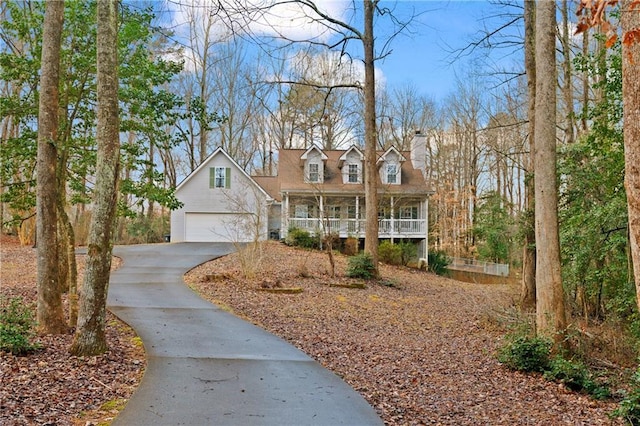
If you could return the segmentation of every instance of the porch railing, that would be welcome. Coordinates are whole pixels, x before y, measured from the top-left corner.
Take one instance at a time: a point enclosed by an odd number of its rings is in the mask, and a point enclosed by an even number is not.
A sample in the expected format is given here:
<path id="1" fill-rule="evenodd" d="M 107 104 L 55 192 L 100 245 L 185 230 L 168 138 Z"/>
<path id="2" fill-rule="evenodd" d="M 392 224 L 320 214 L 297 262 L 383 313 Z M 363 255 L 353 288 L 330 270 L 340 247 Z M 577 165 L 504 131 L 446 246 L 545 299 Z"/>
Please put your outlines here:
<path id="1" fill-rule="evenodd" d="M 366 220 L 362 219 L 332 219 L 306 218 L 289 218 L 288 227 L 293 227 L 306 230 L 312 232 L 333 232 L 338 233 L 341 237 L 354 236 L 364 236 Z M 419 219 L 381 219 L 379 222 L 379 237 L 402 236 L 424 236 L 426 231 L 426 225 L 425 220 Z"/>

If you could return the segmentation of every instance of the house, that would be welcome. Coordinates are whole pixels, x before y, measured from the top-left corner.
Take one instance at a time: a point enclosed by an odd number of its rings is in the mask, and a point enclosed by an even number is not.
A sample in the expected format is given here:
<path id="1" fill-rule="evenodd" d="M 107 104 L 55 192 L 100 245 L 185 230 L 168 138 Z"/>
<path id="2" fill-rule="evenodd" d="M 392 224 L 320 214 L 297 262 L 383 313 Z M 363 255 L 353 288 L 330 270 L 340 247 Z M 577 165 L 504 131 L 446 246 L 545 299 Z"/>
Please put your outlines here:
<path id="1" fill-rule="evenodd" d="M 261 223 L 260 238 L 286 238 L 289 229 L 296 228 L 307 230 L 313 233 L 335 233 L 342 239 L 349 237 L 364 238 L 365 224 L 364 152 L 356 146 L 343 150 L 324 150 L 314 145 L 307 149 L 295 149 L 279 150 L 278 176 L 247 176 L 224 151 L 218 150 L 177 188 L 176 195 L 184 204 L 183 208 L 172 213 L 172 241 L 216 241 L 213 237 L 224 235 L 226 227 L 252 215 Z M 426 180 L 426 136 L 417 133 L 412 140 L 410 151 L 402 152 L 393 147 L 377 153 L 379 203 L 377 207 L 379 220 L 379 239 L 412 241 L 417 244 L 419 257 L 426 257 L 428 233 L 428 197 L 432 192 Z M 229 167 L 231 178 L 231 188 L 216 188 L 216 176 L 222 177 L 221 167 Z M 230 195 L 243 199 L 244 206 L 253 206 L 256 210 L 238 209 L 238 203 L 229 203 Z M 225 232 L 229 236 L 247 235 L 232 228 Z M 234 207 L 239 216 L 234 216 Z"/>
<path id="2" fill-rule="evenodd" d="M 269 213 L 273 200 L 224 150 L 218 148 L 195 170 L 176 187 L 175 195 L 183 204 L 182 208 L 172 211 L 171 216 L 171 242 L 205 242 L 209 241 L 226 242 L 245 242 L 266 238 L 269 227 Z"/>

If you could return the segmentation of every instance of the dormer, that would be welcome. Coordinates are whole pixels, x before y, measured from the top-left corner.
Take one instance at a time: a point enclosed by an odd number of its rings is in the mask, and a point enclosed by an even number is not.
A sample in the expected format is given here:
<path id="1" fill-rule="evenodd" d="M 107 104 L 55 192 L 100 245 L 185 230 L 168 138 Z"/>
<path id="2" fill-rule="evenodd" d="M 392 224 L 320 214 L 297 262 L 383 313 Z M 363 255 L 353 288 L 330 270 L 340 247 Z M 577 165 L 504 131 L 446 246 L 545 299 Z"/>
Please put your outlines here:
<path id="1" fill-rule="evenodd" d="M 395 147 L 391 147 L 383 153 L 377 161 L 377 163 L 380 173 L 380 177 L 383 184 L 394 185 L 401 185 L 401 165 L 406 159 Z"/>
<path id="2" fill-rule="evenodd" d="M 300 158 L 301 165 L 304 169 L 304 179 L 306 183 L 324 183 L 324 166 L 328 158 L 326 154 L 320 149 L 317 146 L 313 145 L 302 154 Z"/>
<path id="3" fill-rule="evenodd" d="M 356 146 L 352 146 L 341 155 L 338 162 L 338 166 L 342 171 L 342 180 L 344 184 L 361 184 L 363 181 L 363 165 L 364 155 Z"/>

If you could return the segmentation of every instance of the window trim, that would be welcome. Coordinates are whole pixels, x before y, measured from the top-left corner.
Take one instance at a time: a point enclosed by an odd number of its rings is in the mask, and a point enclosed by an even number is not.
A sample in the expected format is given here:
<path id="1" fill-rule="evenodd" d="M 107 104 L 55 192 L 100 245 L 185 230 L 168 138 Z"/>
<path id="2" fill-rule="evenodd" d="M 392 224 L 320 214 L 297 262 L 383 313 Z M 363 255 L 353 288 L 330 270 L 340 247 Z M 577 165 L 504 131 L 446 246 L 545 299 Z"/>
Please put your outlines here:
<path id="1" fill-rule="evenodd" d="M 347 183 L 360 183 L 360 166 L 356 163 L 349 163 L 347 169 Z M 355 168 L 355 173 L 353 170 L 352 172 L 352 167 Z M 356 179 L 352 181 L 352 177 Z"/>
<path id="2" fill-rule="evenodd" d="M 307 181 L 311 183 L 319 183 L 321 182 L 320 175 L 320 164 L 318 163 L 312 162 L 308 164 L 308 172 Z M 315 171 L 311 170 L 314 165 L 315 167 Z M 316 177 L 313 180 L 312 177 Z"/>
<path id="3" fill-rule="evenodd" d="M 386 166 L 385 175 L 387 185 L 388 184 L 399 184 L 398 173 L 399 169 L 397 164 L 393 163 L 388 163 Z M 393 173 L 389 173 L 391 168 L 393 168 Z M 391 176 L 393 176 L 393 180 L 390 179 Z"/>
<path id="4" fill-rule="evenodd" d="M 231 169 L 228 167 L 215 166 L 210 168 L 209 185 L 210 189 L 230 189 L 230 181 Z"/>

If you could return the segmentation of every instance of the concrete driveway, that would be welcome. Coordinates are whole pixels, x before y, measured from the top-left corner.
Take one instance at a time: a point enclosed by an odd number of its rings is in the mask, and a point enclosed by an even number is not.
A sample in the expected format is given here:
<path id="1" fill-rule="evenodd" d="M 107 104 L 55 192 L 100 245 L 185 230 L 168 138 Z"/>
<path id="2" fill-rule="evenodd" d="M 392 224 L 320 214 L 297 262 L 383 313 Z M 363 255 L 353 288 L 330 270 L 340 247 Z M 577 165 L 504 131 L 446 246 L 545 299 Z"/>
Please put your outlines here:
<path id="1" fill-rule="evenodd" d="M 211 243 L 172 243 L 114 247 L 114 255 L 123 258 L 123 265 L 111 277 L 108 300 L 108 309 L 134 328 L 143 341 L 148 359 L 148 366 L 140 386 L 113 425 L 326 425 L 383 425 L 373 408 L 364 399 L 337 376 L 285 341 L 224 311 L 199 297 L 185 285 L 182 279 L 183 274 L 195 266 L 233 251 L 231 244 Z"/>

